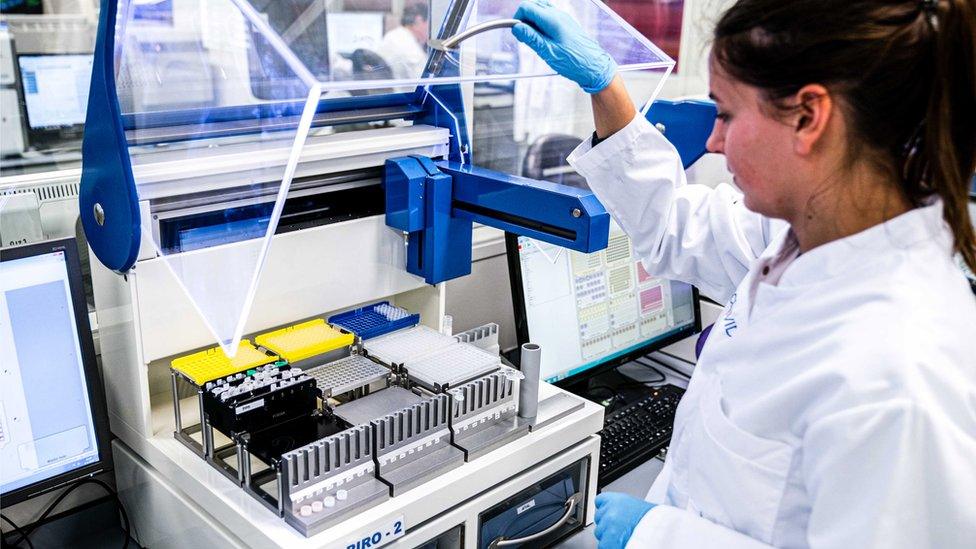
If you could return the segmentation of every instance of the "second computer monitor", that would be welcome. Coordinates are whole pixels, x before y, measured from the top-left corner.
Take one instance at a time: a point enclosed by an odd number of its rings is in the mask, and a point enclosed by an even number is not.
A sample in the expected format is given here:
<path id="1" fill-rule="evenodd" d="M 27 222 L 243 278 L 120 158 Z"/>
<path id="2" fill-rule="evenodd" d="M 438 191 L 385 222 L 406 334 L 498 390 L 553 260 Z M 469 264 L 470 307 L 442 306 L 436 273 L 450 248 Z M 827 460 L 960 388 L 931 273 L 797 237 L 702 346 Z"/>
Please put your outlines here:
<path id="1" fill-rule="evenodd" d="M 93 56 L 89 54 L 21 54 L 17 58 L 29 137 L 32 145 L 39 148 L 45 148 L 80 143 L 86 116 Z"/>
<path id="2" fill-rule="evenodd" d="M 568 384 L 663 347 L 700 330 L 700 320 L 696 289 L 688 284 L 652 277 L 646 272 L 634 251 L 629 237 L 615 224 L 611 224 L 608 248 L 595 253 L 583 254 L 528 238 L 507 234 L 507 246 L 519 344 L 530 341 L 542 346 L 541 377 L 548 382 Z"/>

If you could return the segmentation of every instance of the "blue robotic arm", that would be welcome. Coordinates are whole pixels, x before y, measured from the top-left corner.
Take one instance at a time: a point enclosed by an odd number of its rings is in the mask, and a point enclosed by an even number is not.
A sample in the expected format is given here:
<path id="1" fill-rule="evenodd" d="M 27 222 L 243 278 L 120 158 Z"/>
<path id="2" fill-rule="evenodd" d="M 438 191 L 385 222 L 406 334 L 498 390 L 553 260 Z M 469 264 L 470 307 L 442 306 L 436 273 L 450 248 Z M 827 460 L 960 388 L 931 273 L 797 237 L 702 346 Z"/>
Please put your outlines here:
<path id="1" fill-rule="evenodd" d="M 590 191 L 549 182 L 523 178 L 453 161 L 434 161 L 425 157 L 410 156 L 388 160 L 385 167 L 386 219 L 388 226 L 408 233 L 407 270 L 433 284 L 470 274 L 471 268 L 472 221 L 585 253 L 594 252 L 607 247 L 610 216 Z M 676 147 L 686 169 L 707 152 L 705 144 L 713 126 L 716 110 L 714 102 L 693 100 L 676 102 L 656 101 L 647 112 L 647 117 Z"/>

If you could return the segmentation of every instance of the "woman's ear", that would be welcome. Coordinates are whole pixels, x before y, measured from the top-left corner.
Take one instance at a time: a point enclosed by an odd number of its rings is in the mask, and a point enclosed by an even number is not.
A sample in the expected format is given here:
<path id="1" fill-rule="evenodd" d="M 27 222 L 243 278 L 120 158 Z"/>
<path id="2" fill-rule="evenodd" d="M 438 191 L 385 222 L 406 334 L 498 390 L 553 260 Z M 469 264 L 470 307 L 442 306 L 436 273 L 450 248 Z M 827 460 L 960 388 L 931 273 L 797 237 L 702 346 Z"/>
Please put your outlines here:
<path id="1" fill-rule="evenodd" d="M 794 128 L 794 151 L 798 154 L 804 156 L 809 155 L 822 140 L 834 111 L 834 104 L 828 91 L 824 86 L 817 84 L 804 85 L 795 95 L 796 108 L 795 113 L 791 118 Z"/>

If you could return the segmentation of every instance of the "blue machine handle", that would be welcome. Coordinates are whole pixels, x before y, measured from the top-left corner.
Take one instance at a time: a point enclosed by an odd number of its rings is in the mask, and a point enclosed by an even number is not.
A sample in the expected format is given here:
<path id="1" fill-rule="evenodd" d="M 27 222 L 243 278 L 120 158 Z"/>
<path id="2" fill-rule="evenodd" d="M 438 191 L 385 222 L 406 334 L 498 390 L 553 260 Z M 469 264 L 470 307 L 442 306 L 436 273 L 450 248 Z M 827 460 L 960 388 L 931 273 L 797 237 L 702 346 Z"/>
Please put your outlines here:
<path id="1" fill-rule="evenodd" d="M 717 112 L 716 104 L 709 100 L 685 100 L 679 101 L 655 100 L 646 114 L 647 120 L 654 124 L 675 147 L 681 158 L 683 166 L 686 170 L 707 152 L 706 143 L 713 127 Z"/>
<path id="2" fill-rule="evenodd" d="M 124 273 L 134 264 L 138 256 L 140 237 L 140 215 L 136 190 L 116 90 L 114 53 L 117 0 L 102 0 L 100 10 L 83 143 L 83 162 L 79 201 L 80 215 L 88 242 L 99 261 L 112 270 Z"/>

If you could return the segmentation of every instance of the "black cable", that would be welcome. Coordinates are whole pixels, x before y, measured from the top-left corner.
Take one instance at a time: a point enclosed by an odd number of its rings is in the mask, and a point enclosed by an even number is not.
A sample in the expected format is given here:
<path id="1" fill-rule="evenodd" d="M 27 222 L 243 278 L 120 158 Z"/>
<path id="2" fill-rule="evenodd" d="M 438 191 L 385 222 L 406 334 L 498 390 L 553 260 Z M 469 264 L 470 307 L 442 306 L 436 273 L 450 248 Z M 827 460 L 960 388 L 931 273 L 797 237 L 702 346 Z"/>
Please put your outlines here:
<path id="1" fill-rule="evenodd" d="M 689 375 L 679 370 L 674 367 L 664 363 L 659 363 L 655 366 L 664 368 L 679 375 L 682 378 L 688 378 Z M 670 356 L 674 355 L 668 355 L 668 353 L 664 353 L 662 350 L 662 354 Z"/>
<path id="2" fill-rule="evenodd" d="M 29 548 L 33 549 L 34 546 L 27 536 L 27 534 L 15 523 L 10 519 L 4 515 L 0 514 L 0 518 L 1 518 L 12 526 L 14 530 L 14 532 L 21 535 L 21 540 L 26 540 Z M 14 546 L 17 544 L 11 543 L 10 546 Z M 8 544 L 4 541 L 3 545 L 5 546 Z"/>
<path id="3" fill-rule="evenodd" d="M 117 492 L 106 483 L 96 478 L 85 478 L 74 483 L 65 489 L 47 508 L 33 525 L 27 528 L 25 532 L 21 533 L 21 537 L 11 543 L 15 546 L 25 540 L 30 544 L 28 536 L 41 526 L 45 520 L 64 499 L 72 492 L 81 486 L 88 484 L 96 484 L 102 487 L 114 500 L 116 504 L 123 521 L 125 537 L 123 549 L 127 549 L 130 542 L 130 526 L 129 519 L 120 499 Z"/>

